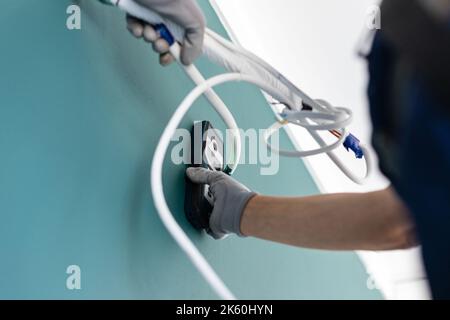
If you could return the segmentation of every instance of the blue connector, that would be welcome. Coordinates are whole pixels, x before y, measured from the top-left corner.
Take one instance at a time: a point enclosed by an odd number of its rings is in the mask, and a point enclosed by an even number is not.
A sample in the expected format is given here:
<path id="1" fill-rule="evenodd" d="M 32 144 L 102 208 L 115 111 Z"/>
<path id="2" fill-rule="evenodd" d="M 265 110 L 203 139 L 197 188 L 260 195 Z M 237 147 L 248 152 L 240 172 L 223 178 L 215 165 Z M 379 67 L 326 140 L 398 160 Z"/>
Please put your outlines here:
<path id="1" fill-rule="evenodd" d="M 172 46 L 175 42 L 175 40 L 173 36 L 167 27 L 163 24 L 158 24 L 154 25 L 154 27 L 155 30 L 160 36 L 162 38 L 168 42 L 169 46 Z"/>
<path id="2" fill-rule="evenodd" d="M 360 146 L 360 140 L 351 134 L 349 134 L 345 140 L 343 144 L 347 151 L 352 150 L 355 154 L 356 158 L 361 159 L 363 158 L 364 154 L 364 153 Z"/>

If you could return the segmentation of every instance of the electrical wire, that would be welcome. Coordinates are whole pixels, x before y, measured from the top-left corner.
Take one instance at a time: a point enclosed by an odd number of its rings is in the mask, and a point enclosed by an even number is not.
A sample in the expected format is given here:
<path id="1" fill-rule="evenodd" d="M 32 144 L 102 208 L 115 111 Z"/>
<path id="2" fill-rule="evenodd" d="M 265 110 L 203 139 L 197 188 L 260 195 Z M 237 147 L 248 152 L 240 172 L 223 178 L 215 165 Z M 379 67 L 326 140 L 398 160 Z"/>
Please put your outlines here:
<path id="1" fill-rule="evenodd" d="M 167 204 L 163 190 L 162 175 L 163 165 L 166 153 L 174 133 L 183 118 L 195 101 L 207 91 L 213 87 L 223 83 L 234 81 L 243 81 L 251 83 L 271 92 L 271 88 L 259 78 L 254 77 L 237 73 L 231 73 L 229 74 L 221 74 L 203 82 L 190 92 L 176 110 L 169 121 L 162 135 L 155 151 L 152 163 L 150 179 L 153 198 L 159 215 L 163 223 L 174 239 L 218 295 L 224 299 L 235 299 L 233 295 L 188 237 L 175 220 Z"/>
<path id="2" fill-rule="evenodd" d="M 194 65 L 188 66 L 183 66 L 186 73 L 193 81 L 197 85 L 185 98 L 173 114 L 162 135 L 155 151 L 152 163 L 150 178 L 152 194 L 157 211 L 161 220 L 168 231 L 211 287 L 221 298 L 229 300 L 236 298 L 199 251 L 173 217 L 165 199 L 162 180 L 164 159 L 169 146 L 171 138 L 184 116 L 196 100 L 201 96 L 205 96 L 231 130 L 233 137 L 233 160 L 230 164 L 230 170 L 234 171 L 239 163 L 241 148 L 241 139 L 236 121 L 224 103 L 212 88 L 220 84 L 233 81 L 242 81 L 254 84 L 285 106 L 283 112 L 277 116 L 277 121 L 265 133 L 264 140 L 269 148 L 281 155 L 293 157 L 303 157 L 322 153 L 326 153 L 345 175 L 357 183 L 363 183 L 371 171 L 372 162 L 367 148 L 360 146 L 366 161 L 366 175 L 362 177 L 357 176 L 332 152 L 349 137 L 346 128 L 352 120 L 352 113 L 349 109 L 335 107 L 323 100 L 315 100 L 311 98 L 266 62 L 247 50 L 223 38 L 207 28 L 205 36 L 203 52 L 211 61 L 226 68 L 230 73 L 219 75 L 206 80 Z M 274 133 L 287 124 L 293 124 L 303 127 L 316 141 L 320 145 L 318 149 L 306 151 L 297 151 L 279 150 L 270 145 L 269 140 Z M 182 40 L 184 36 L 184 30 L 177 25 L 131 0 L 100 0 L 119 7 L 128 13 L 151 24 L 164 24 L 176 40 Z M 327 130 L 338 139 L 328 146 L 317 132 Z M 175 41 L 169 50 L 179 62 L 180 45 Z M 312 110 L 303 110 L 305 104 Z"/>

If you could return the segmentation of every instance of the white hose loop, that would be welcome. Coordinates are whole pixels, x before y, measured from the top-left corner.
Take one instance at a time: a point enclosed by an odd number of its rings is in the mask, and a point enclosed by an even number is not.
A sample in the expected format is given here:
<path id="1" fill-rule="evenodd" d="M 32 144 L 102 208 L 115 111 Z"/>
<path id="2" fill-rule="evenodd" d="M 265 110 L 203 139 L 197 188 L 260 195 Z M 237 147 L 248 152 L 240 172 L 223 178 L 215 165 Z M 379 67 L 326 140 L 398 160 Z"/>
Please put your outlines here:
<path id="1" fill-rule="evenodd" d="M 293 157 L 307 157 L 324 153 L 328 153 L 341 146 L 346 137 L 347 133 L 345 129 L 341 130 L 342 135 L 337 141 L 330 145 L 321 145 L 320 148 L 304 151 L 284 150 L 282 149 L 274 148 L 269 142 L 270 137 L 277 131 L 288 124 L 284 122 L 276 122 L 264 132 L 263 139 L 264 137 L 264 142 L 269 149 L 277 154 L 282 156 Z"/>
<path id="2" fill-rule="evenodd" d="M 251 83 L 257 86 L 277 100 L 289 106 L 292 110 L 301 112 L 303 102 L 312 107 L 314 111 L 307 114 L 297 113 L 297 120 L 292 119 L 293 123 L 305 127 L 322 149 L 297 152 L 278 150 L 281 155 L 300 157 L 326 152 L 332 161 L 352 180 L 357 183 L 362 183 L 371 172 L 372 162 L 369 151 L 362 145 L 367 168 L 366 174 L 363 178 L 355 176 L 338 158 L 332 151 L 342 143 L 347 134 L 345 127 L 349 124 L 352 116 L 350 110 L 343 108 L 335 108 L 325 101 L 312 99 L 284 76 L 263 60 L 252 53 L 224 39 L 207 28 L 204 43 L 203 53 L 212 61 L 234 73 L 221 75 L 205 80 L 194 66 L 185 67 L 185 71 L 197 85 L 183 101 L 174 113 L 164 131 L 154 154 L 151 171 L 151 188 L 154 201 L 157 211 L 164 225 L 173 238 L 217 294 L 224 299 L 235 299 L 234 296 L 191 241 L 173 217 L 167 205 L 163 190 L 162 177 L 163 162 L 172 136 L 185 114 L 196 100 L 203 94 L 211 103 L 229 128 L 235 132 L 234 138 L 234 163 L 232 163 L 232 171 L 238 164 L 241 150 L 237 124 L 227 107 L 211 88 L 217 85 L 232 81 L 243 81 Z M 184 36 L 184 30 L 177 25 L 163 18 L 131 0 L 112 0 L 111 2 L 130 14 L 152 24 L 164 23 L 179 42 Z M 337 130 L 343 135 L 337 142 L 328 146 L 319 135 L 317 130 L 326 130 L 332 128 Z M 264 139 L 270 148 L 268 141 L 271 135 L 283 126 L 278 123 L 267 129 L 270 134 Z M 171 46 L 171 52 L 179 55 L 179 45 Z M 333 116 L 323 116 L 328 113 Z"/>
<path id="3" fill-rule="evenodd" d="M 241 153 L 241 140 L 240 131 L 236 122 L 232 114 L 225 104 L 213 89 L 208 89 L 203 93 L 205 97 L 211 104 L 230 130 L 232 138 L 232 148 L 226 149 L 234 151 L 232 157 L 227 157 L 228 161 L 227 165 L 231 170 L 230 174 L 235 171 L 240 161 Z M 183 66 L 183 69 L 186 73 L 196 85 L 200 85 L 206 81 L 202 74 L 200 72 L 193 64 L 189 66 Z M 170 48 L 171 54 L 175 57 L 177 61 L 180 61 L 180 56 L 181 48 L 178 43 L 174 43 Z"/>
<path id="4" fill-rule="evenodd" d="M 353 115 L 351 111 L 347 109 L 343 108 L 336 108 L 335 111 L 326 113 L 324 112 L 300 111 L 291 111 L 287 110 L 283 111 L 282 117 L 287 121 L 292 124 L 300 126 L 304 128 L 317 131 L 330 130 L 336 130 L 347 127 L 351 123 L 353 119 Z M 306 120 L 313 120 L 313 123 Z"/>
<path id="5" fill-rule="evenodd" d="M 173 238 L 210 285 L 219 296 L 224 299 L 236 299 L 233 295 L 192 242 L 176 221 L 168 207 L 163 190 L 162 175 L 163 164 L 167 150 L 170 144 L 171 138 L 178 127 L 183 118 L 195 101 L 207 91 L 220 84 L 233 81 L 243 81 L 251 83 L 270 93 L 279 98 L 283 98 L 265 83 L 261 79 L 237 73 L 217 75 L 216 76 L 200 84 L 193 90 L 186 97 L 173 114 L 162 135 L 156 148 L 152 163 L 150 179 L 152 194 L 157 211 L 161 220 L 166 228 Z"/>

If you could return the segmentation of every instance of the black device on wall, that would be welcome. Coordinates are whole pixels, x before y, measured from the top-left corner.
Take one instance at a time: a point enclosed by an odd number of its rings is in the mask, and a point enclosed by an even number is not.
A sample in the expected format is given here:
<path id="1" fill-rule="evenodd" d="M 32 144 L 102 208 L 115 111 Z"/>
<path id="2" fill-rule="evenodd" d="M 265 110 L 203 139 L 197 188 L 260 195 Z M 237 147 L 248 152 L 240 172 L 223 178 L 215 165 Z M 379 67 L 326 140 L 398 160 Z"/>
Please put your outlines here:
<path id="1" fill-rule="evenodd" d="M 224 167 L 224 149 L 223 142 L 217 130 L 215 130 L 209 121 L 200 121 L 194 123 L 191 133 L 191 162 L 190 166 L 195 167 L 202 167 L 210 170 L 223 171 Z M 184 207 L 186 216 L 189 222 L 198 230 L 204 229 L 209 230 L 209 218 L 213 209 L 213 198 L 209 190 L 209 186 L 205 184 L 195 184 L 186 176 L 186 182 L 185 203 Z"/>

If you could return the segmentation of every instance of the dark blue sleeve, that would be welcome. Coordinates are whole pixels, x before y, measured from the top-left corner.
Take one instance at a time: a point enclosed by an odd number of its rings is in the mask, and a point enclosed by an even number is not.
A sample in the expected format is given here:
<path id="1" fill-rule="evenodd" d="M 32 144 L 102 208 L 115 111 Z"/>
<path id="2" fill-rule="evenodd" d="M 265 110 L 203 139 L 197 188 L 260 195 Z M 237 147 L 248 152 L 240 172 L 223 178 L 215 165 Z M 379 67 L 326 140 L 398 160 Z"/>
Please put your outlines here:
<path id="1" fill-rule="evenodd" d="M 418 233 L 422 246 L 424 261 L 432 290 L 433 296 L 438 299 L 450 299 L 450 117 L 443 110 L 429 93 L 424 84 L 417 78 L 411 78 L 404 95 L 408 105 L 411 107 L 410 119 L 404 129 L 399 159 L 401 164 L 398 189 L 414 216 Z"/>
<path id="2" fill-rule="evenodd" d="M 370 77 L 368 90 L 373 128 L 373 144 L 379 156 L 381 170 L 388 177 L 399 194 L 409 208 L 415 222 L 418 235 L 422 248 L 424 261 L 434 299 L 450 299 L 450 115 L 442 110 L 449 106 L 442 106 L 432 94 L 424 81 L 414 72 L 402 74 L 398 72 L 399 60 L 380 34 L 376 36 L 372 51 L 368 57 Z"/>

